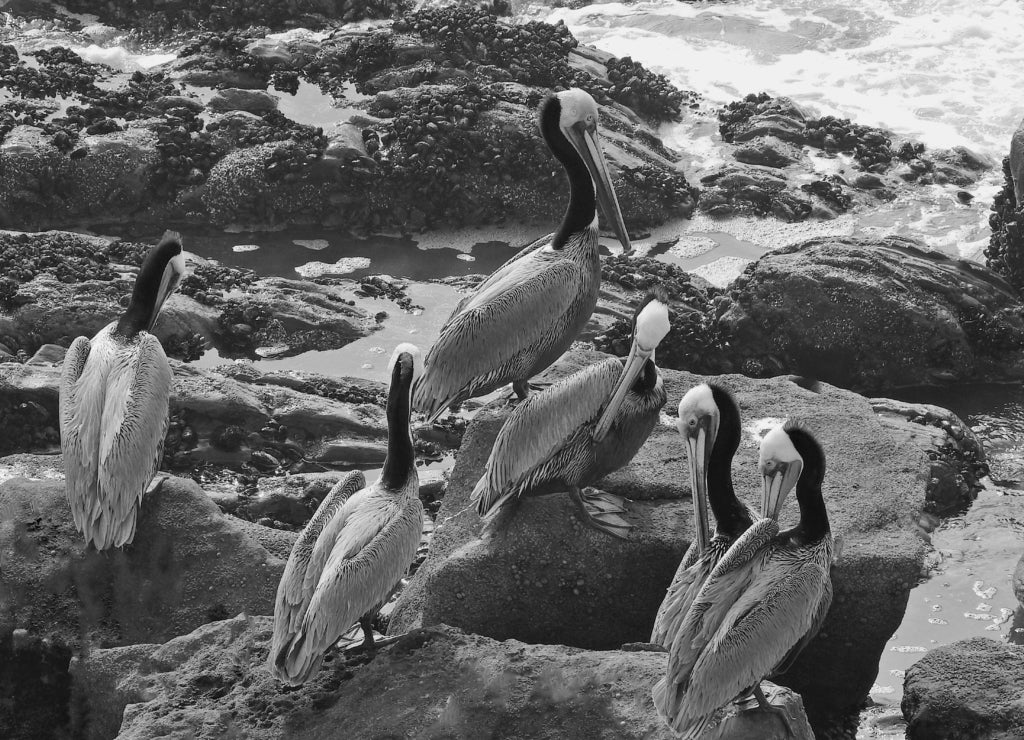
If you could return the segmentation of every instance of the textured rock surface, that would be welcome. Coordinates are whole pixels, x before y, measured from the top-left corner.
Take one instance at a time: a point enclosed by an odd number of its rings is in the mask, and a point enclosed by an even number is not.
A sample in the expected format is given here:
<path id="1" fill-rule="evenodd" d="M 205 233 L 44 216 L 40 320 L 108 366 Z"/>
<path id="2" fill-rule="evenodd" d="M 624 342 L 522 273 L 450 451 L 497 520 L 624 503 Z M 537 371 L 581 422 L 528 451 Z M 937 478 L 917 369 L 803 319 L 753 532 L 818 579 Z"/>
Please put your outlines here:
<path id="1" fill-rule="evenodd" d="M 13 478 L 0 486 L 0 558 L 0 635 L 18 629 L 74 647 L 86 642 L 101 645 L 162 641 L 188 632 L 205 623 L 237 612 L 272 613 L 274 593 L 284 565 L 218 510 L 193 481 L 171 477 L 155 492 L 144 497 L 133 544 L 122 549 L 100 553 L 87 549 L 72 522 L 62 480 L 32 481 Z"/>
<path id="2" fill-rule="evenodd" d="M 1018 563 L 1013 576 L 1013 586 L 1015 595 L 1022 606 L 1024 606 L 1024 555 L 1022 555 L 1021 559 Z"/>
<path id="3" fill-rule="evenodd" d="M 824 238 L 814 239 L 768 253 L 748 267 L 730 286 L 730 299 L 719 307 L 718 329 L 734 350 L 734 362 L 747 375 L 762 376 L 785 372 L 807 375 L 854 390 L 874 390 L 903 386 L 969 381 L 1008 380 L 1024 378 L 1024 322 L 1016 292 L 994 272 L 968 261 L 955 260 L 908 239 L 891 237 L 878 241 Z"/>
<path id="4" fill-rule="evenodd" d="M 165 446 L 165 464 L 183 468 L 202 461 L 228 465 L 251 463 L 264 472 L 302 468 L 310 461 L 325 460 L 335 463 L 372 464 L 384 461 L 387 443 L 386 419 L 382 407 L 359 400 L 366 395 L 357 391 L 352 395 L 354 402 L 316 395 L 318 376 L 291 375 L 281 378 L 224 366 L 229 375 L 171 360 L 174 377 L 170 407 L 171 421 Z M 61 367 L 6 363 L 0 365 L 0 412 L 4 412 L 6 426 L 0 430 L 0 455 L 20 451 L 54 451 L 59 443 L 57 408 Z M 342 388 L 343 382 L 336 380 L 326 393 Z"/>
<path id="5" fill-rule="evenodd" d="M 392 631 L 442 622 L 492 637 L 605 648 L 648 639 L 654 616 L 692 533 L 692 512 L 686 484 L 685 451 L 673 426 L 660 425 L 631 464 L 600 486 L 633 499 L 628 519 L 637 527 L 625 542 L 582 527 L 568 498 L 562 494 L 526 499 L 487 537 L 468 499 L 507 411 L 489 409 L 482 412 L 468 429 L 439 514 L 430 555 L 402 596 L 392 621 Z M 924 502 L 928 459 L 922 450 L 908 441 L 896 440 L 879 422 L 865 399 L 822 383 L 809 391 L 783 378 L 761 381 L 726 375 L 720 379 L 735 392 L 746 427 L 790 415 L 806 418 L 823 442 L 828 462 L 825 494 L 834 533 L 844 539 L 842 553 L 834 567 L 835 601 L 821 633 L 781 682 L 801 691 L 810 712 L 858 707 L 875 678 L 880 652 L 901 620 L 910 589 L 920 576 L 924 547 L 915 525 Z M 756 472 L 757 440 L 748 428 L 733 468 L 739 491 L 755 504 L 761 488 Z M 683 393 L 702 378 L 684 372 L 664 371 L 671 413 Z M 593 353 L 574 352 L 553 369 L 554 376 L 595 358 Z M 796 516 L 796 504 L 791 498 L 782 517 L 787 522 Z"/>
<path id="6" fill-rule="evenodd" d="M 933 649 L 908 670 L 904 682 L 903 714 L 908 723 L 907 736 L 909 740 L 1011 740 L 1024 736 L 1024 706 L 1021 701 L 1024 690 L 1024 647 L 984 638 L 971 638 Z"/>
<path id="7" fill-rule="evenodd" d="M 930 471 L 926 492 L 926 513 L 942 515 L 964 510 L 976 497 L 982 486 L 980 480 L 989 474 L 984 448 L 972 429 L 951 411 L 929 404 L 917 404 L 882 398 L 874 398 L 869 400 L 882 425 L 897 439 L 906 439 L 924 450 L 930 461 Z"/>
<path id="8" fill-rule="evenodd" d="M 380 652 L 369 664 L 333 657 L 307 686 L 285 692 L 264 666 L 271 630 L 270 618 L 241 617 L 211 624 L 162 645 L 141 645 L 98 651 L 73 662 L 75 723 L 89 740 L 117 737 L 121 740 L 146 740 L 166 737 L 217 740 L 228 736 L 255 740 L 307 739 L 345 736 L 351 739 L 396 737 L 517 738 L 536 740 L 588 740 L 637 737 L 659 740 L 673 737 L 656 715 L 649 690 L 665 669 L 666 654 L 650 652 L 592 652 L 560 646 L 529 645 L 514 641 L 498 642 L 442 626 L 416 631 Z M 708 736 L 727 740 L 773 740 L 783 737 L 777 718 L 754 712 L 731 718 L 729 733 Z M 787 705 L 797 740 L 812 738 L 797 696 L 780 688 L 774 702 Z"/>

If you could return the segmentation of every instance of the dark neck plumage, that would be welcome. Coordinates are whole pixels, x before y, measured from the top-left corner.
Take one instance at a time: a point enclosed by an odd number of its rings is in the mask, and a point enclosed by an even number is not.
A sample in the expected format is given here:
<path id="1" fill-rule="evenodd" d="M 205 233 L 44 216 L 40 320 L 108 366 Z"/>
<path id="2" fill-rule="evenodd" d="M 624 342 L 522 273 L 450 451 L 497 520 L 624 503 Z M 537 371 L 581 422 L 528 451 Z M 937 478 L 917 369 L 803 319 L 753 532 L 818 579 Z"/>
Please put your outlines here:
<path id="1" fill-rule="evenodd" d="M 557 97 L 552 97 L 546 101 L 541 113 L 541 132 L 551 151 L 564 167 L 570 184 L 570 200 L 564 217 L 552 241 L 552 245 L 556 250 L 564 247 L 571 235 L 582 231 L 591 225 L 596 215 L 596 195 L 594 183 L 582 158 L 565 136 L 560 129 L 561 104 Z"/>
<path id="2" fill-rule="evenodd" d="M 822 486 L 825 470 L 824 453 L 819 443 L 804 429 L 796 427 L 786 429 L 796 450 L 803 460 L 803 469 L 796 486 L 796 495 L 800 511 L 800 522 L 792 531 L 792 538 L 802 544 L 810 544 L 820 540 L 831 530 L 822 492 Z"/>
<path id="3" fill-rule="evenodd" d="M 412 361 L 410 355 L 402 355 L 395 364 L 387 404 L 388 436 L 388 449 L 381 476 L 383 486 L 392 490 L 398 490 L 404 487 L 415 464 L 415 459 L 410 427 L 410 392 L 412 380 Z"/>
<path id="4" fill-rule="evenodd" d="M 752 524 L 747 508 L 736 497 L 733 485 L 731 470 L 732 461 L 739 446 L 741 435 L 739 411 L 734 400 L 723 388 L 712 385 L 712 394 L 720 416 L 718 433 L 712 450 L 708 467 L 708 494 L 710 507 L 717 523 L 716 530 L 736 538 Z"/>
<path id="5" fill-rule="evenodd" d="M 118 322 L 115 333 L 120 336 L 131 339 L 135 337 L 142 331 L 148 331 L 155 321 L 156 315 L 160 308 L 160 290 L 164 275 L 171 260 L 182 251 L 180 241 L 176 236 L 165 236 L 158 245 L 149 252 L 143 261 L 136 279 L 130 303 Z"/>
<path id="6" fill-rule="evenodd" d="M 634 392 L 640 395 L 648 394 L 654 390 L 658 379 L 658 372 L 655 363 L 653 359 L 647 359 L 641 371 L 634 382 L 632 388 Z"/>

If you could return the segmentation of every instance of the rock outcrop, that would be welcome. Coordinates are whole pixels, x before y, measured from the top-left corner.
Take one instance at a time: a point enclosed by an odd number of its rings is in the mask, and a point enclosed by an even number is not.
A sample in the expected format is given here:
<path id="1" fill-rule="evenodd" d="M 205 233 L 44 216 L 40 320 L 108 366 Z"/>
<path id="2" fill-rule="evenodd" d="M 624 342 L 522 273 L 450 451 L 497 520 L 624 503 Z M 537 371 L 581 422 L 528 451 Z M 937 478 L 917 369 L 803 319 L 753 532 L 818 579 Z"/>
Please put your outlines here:
<path id="1" fill-rule="evenodd" d="M 75 647 L 89 643 L 99 646 L 162 641 L 186 633 L 210 621 L 241 612 L 272 613 L 274 594 L 285 564 L 224 516 L 192 480 L 171 477 L 143 499 L 134 542 L 123 549 L 99 553 L 86 547 L 72 521 L 62 480 L 31 481 L 21 478 L 0 484 L 0 558 L 0 636 L 19 630 L 57 644 Z"/>
<path id="2" fill-rule="evenodd" d="M 752 264 L 729 286 L 728 298 L 718 305 L 717 331 L 730 346 L 734 367 L 756 377 L 787 373 L 810 376 L 850 389 L 872 391 L 902 386 L 1016 380 L 1024 376 L 1024 318 L 1016 291 L 993 271 L 966 260 L 955 260 L 909 239 L 890 237 L 877 241 L 848 238 L 817 238 L 770 252 Z"/>
<path id="3" fill-rule="evenodd" d="M 141 645 L 98 651 L 73 662 L 74 691 L 73 718 L 87 740 L 147 740 L 165 736 L 212 740 L 233 736 L 269 740 L 285 736 L 298 740 L 337 735 L 341 727 L 347 738 L 420 737 L 493 737 L 580 740 L 610 737 L 639 737 L 668 740 L 672 735 L 655 713 L 649 689 L 665 670 L 666 654 L 653 652 L 587 651 L 560 646 L 530 645 L 515 641 L 499 642 L 443 626 L 413 631 L 363 666 L 358 659 L 331 656 L 311 683 L 286 693 L 264 666 L 273 624 L 269 618 L 240 616 L 235 619 L 213 623 L 162 645 Z M 726 740 L 773 740 L 784 737 L 778 718 L 756 711 L 729 717 L 729 733 L 708 735 Z M 767 684 L 767 693 L 790 713 L 796 740 L 812 738 L 797 695 Z"/>
<path id="4" fill-rule="evenodd" d="M 569 499 L 563 493 L 526 499 L 485 533 L 469 498 L 507 411 L 492 407 L 480 412 L 468 429 L 436 521 L 437 526 L 428 560 L 406 588 L 393 616 L 392 631 L 441 622 L 494 638 L 606 648 L 648 639 L 656 611 L 692 533 L 692 513 L 686 482 L 684 449 L 673 426 L 661 423 L 630 465 L 601 482 L 599 487 L 630 498 L 628 519 L 635 527 L 628 540 L 620 541 L 582 526 Z M 843 540 L 842 553 L 833 568 L 834 602 L 821 633 L 781 682 L 801 692 L 810 713 L 855 709 L 867 694 L 876 675 L 879 655 L 901 620 L 910 590 L 919 577 L 925 550 L 916 524 L 924 502 L 928 460 L 922 448 L 888 434 L 865 399 L 825 384 L 796 384 L 784 378 L 758 381 L 737 375 L 718 378 L 735 392 L 747 431 L 733 468 L 738 487 L 754 504 L 761 485 L 756 473 L 757 439 L 753 430 L 766 431 L 771 420 L 793 415 L 807 420 L 824 444 L 828 464 L 825 494 L 834 533 Z M 663 370 L 669 402 L 664 412 L 670 415 L 682 394 L 702 377 Z M 573 352 L 546 375 L 553 378 L 601 357 L 594 353 Z M 782 517 L 787 523 L 797 515 L 792 499 Z"/>
<path id="5" fill-rule="evenodd" d="M 1021 696 L 1024 691 L 1024 647 L 984 638 L 971 638 L 933 649 L 907 670 L 904 684 L 903 713 L 908 723 L 907 736 L 909 740 L 1010 740 L 1024 736 L 1024 707 L 1021 703 Z"/>
<path id="6" fill-rule="evenodd" d="M 224 366 L 224 373 L 171 360 L 174 377 L 170 407 L 171 420 L 165 444 L 164 469 L 188 469 L 201 462 L 233 466 L 248 466 L 265 474 L 287 471 L 300 472 L 319 463 L 356 465 L 381 463 L 386 453 L 387 437 L 385 413 L 365 384 L 296 373 L 268 374 L 242 367 Z M 55 451 L 59 443 L 58 394 L 61 367 L 8 363 L 0 364 L 0 411 L 5 425 L 0 430 L 0 455 L 32 451 Z"/>

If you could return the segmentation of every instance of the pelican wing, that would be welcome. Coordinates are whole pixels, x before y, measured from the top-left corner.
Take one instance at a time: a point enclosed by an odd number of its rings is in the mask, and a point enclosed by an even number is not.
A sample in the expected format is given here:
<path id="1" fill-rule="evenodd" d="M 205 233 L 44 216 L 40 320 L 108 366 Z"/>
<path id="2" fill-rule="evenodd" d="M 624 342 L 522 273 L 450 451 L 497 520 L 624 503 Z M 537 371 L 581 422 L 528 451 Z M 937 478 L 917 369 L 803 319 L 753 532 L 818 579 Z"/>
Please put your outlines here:
<path id="1" fill-rule="evenodd" d="M 709 558 L 700 556 L 696 543 L 691 543 L 678 567 L 657 614 L 652 632 L 651 642 L 670 647 L 673 638 L 694 599 L 708 576 L 715 563 Z M 705 555 L 711 554 L 710 549 Z"/>
<path id="2" fill-rule="evenodd" d="M 59 395 L 60 434 L 68 500 L 76 527 L 79 531 L 83 531 L 92 500 L 97 496 L 97 461 L 105 386 L 101 383 L 83 384 L 81 379 L 91 352 L 91 341 L 82 335 L 74 340 L 65 356 L 61 376 Z"/>
<path id="3" fill-rule="evenodd" d="M 415 556 L 422 529 L 423 510 L 418 498 L 398 499 L 374 495 L 372 487 L 352 496 L 333 517 L 344 519 L 298 631 L 282 657 L 280 667 L 290 681 L 302 683 L 318 666 L 324 651 L 358 620 L 388 596 L 405 573 Z"/>
<path id="4" fill-rule="evenodd" d="M 529 396 L 519 404 L 502 427 L 489 457 L 485 470 L 472 495 L 481 514 L 486 514 L 529 483 L 532 475 L 558 452 L 572 435 L 585 425 L 594 423 L 609 400 L 623 369 L 622 362 L 616 358 L 609 358 L 599 363 L 583 368 L 540 392 Z"/>
<path id="5" fill-rule="evenodd" d="M 520 250 L 478 285 L 474 291 L 466 295 L 457 305 L 450 315 L 448 321 L 460 313 L 469 302 L 473 300 L 480 291 L 486 289 L 495 282 L 503 279 L 504 271 L 511 265 L 527 255 L 550 243 L 555 234 L 551 233 L 529 244 Z"/>
<path id="6" fill-rule="evenodd" d="M 833 596 L 833 587 L 830 576 L 825 583 L 824 591 L 810 628 L 773 671 L 773 675 L 780 675 L 786 673 L 792 666 L 796 659 L 811 640 L 818 634 L 830 608 Z"/>
<path id="7" fill-rule="evenodd" d="M 741 596 L 760 571 L 770 544 L 779 531 L 777 522 L 768 517 L 757 522 L 736 541 L 711 571 L 682 621 L 676 634 L 666 636 L 670 639 L 667 675 L 668 683 L 684 688 L 689 681 L 691 671 L 702 651 L 726 617 L 729 610 Z"/>
<path id="8" fill-rule="evenodd" d="M 94 529 L 93 538 L 99 550 L 111 546 L 119 547 L 133 540 L 138 507 L 147 486 L 159 468 L 168 424 L 168 406 L 173 377 L 170 367 L 159 341 L 151 334 L 141 333 L 135 351 L 119 353 L 107 381 L 108 390 L 103 404 L 98 481 L 102 496 L 95 498 L 91 514 Z"/>
<path id="9" fill-rule="evenodd" d="M 294 545 L 277 591 L 275 610 L 275 627 L 273 645 L 271 651 L 272 661 L 304 615 L 314 592 L 305 579 L 308 571 L 314 576 L 312 583 L 318 581 L 324 563 L 320 562 L 317 567 L 310 568 L 314 548 L 325 527 L 351 495 L 365 487 L 365 477 L 361 471 L 353 471 L 333 486 L 299 536 Z M 328 537 L 334 538 L 329 532 Z"/>
<path id="10" fill-rule="evenodd" d="M 487 383 L 515 378 L 527 370 L 534 355 L 539 355 L 557 339 L 557 320 L 569 310 L 577 296 L 571 288 L 582 279 L 579 266 L 552 250 L 536 249 L 521 258 L 508 263 L 477 289 L 443 327 L 437 341 L 426 356 L 424 374 L 417 380 L 413 390 L 414 409 L 431 416 Z"/>
<path id="11" fill-rule="evenodd" d="M 774 567 L 764 575 L 772 574 L 771 583 L 755 583 L 733 607 L 694 667 L 685 696 L 685 714 L 692 717 L 708 714 L 749 688 L 771 672 L 786 656 L 790 650 L 809 630 L 821 604 L 829 578 L 828 572 L 812 559 L 787 563 L 785 568 Z"/>

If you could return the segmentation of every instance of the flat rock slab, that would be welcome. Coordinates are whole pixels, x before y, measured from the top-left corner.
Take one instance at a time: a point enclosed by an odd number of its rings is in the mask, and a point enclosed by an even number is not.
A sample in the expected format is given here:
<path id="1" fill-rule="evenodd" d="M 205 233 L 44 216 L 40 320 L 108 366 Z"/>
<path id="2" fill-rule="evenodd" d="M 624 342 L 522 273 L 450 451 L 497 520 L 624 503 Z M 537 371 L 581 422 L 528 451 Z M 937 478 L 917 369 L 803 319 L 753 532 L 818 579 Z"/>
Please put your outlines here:
<path id="1" fill-rule="evenodd" d="M 908 670 L 905 678 L 902 711 L 908 723 L 907 736 L 908 740 L 1013 740 L 1024 736 L 1024 647 L 979 637 L 960 641 L 932 650 Z"/>
<path id="2" fill-rule="evenodd" d="M 0 636 L 18 628 L 72 647 L 87 643 L 109 645 L 161 641 L 186 633 L 207 622 L 240 612 L 270 614 L 285 561 L 271 555 L 249 532 L 222 513 L 193 480 L 170 477 L 160 488 L 144 497 L 133 544 L 101 553 L 87 547 L 72 521 L 62 480 L 32 481 L 18 477 L 0 485 Z"/>
<path id="3" fill-rule="evenodd" d="M 468 429 L 447 489 L 428 558 L 404 592 L 392 620 L 392 632 L 440 622 L 494 638 L 608 649 L 649 638 L 655 615 L 693 531 L 684 447 L 668 416 L 663 421 L 631 464 L 599 485 L 633 499 L 628 517 L 635 527 L 628 540 L 619 540 L 582 526 L 568 497 L 562 494 L 528 498 L 485 534 L 469 498 L 508 410 L 492 407 L 483 410 Z M 732 470 L 739 493 L 757 507 L 762 484 L 756 470 L 758 434 L 788 415 L 807 420 L 824 445 L 827 461 L 825 496 L 834 533 L 843 539 L 842 552 L 833 569 L 834 603 L 821 632 L 781 682 L 801 692 L 810 712 L 850 709 L 863 700 L 872 685 L 883 647 L 902 619 L 910 588 L 920 576 L 925 546 L 917 530 L 917 517 L 924 503 L 928 459 L 914 443 L 891 436 L 879 422 L 865 398 L 822 383 L 809 391 L 786 379 L 755 380 L 733 374 L 716 378 L 735 393 L 746 430 Z M 672 370 L 663 372 L 672 415 L 685 391 L 706 378 Z M 598 353 L 572 351 L 550 374 L 557 375 L 605 356 Z M 798 515 L 795 497 L 789 497 L 781 521 L 794 522 Z M 659 490 L 659 498 L 646 499 L 647 490 Z"/>
<path id="4" fill-rule="evenodd" d="M 333 657 L 303 688 L 285 691 L 264 667 L 273 625 L 270 617 L 241 617 L 211 624 L 162 645 L 138 645 L 92 652 L 87 658 L 73 660 L 75 724 L 87 739 L 152 740 L 169 737 L 202 740 L 241 737 L 257 740 L 343 738 L 515 738 L 523 740 L 586 740 L 628 738 L 664 740 L 674 737 L 657 715 L 649 691 L 665 670 L 666 654 L 658 652 L 586 651 L 569 647 L 500 642 L 442 626 L 413 631 L 363 665 L 361 659 Z M 729 717 L 716 737 L 725 740 L 775 740 L 783 737 L 777 718 L 755 711 Z M 812 738 L 798 695 L 766 684 L 767 692 L 790 712 L 796 740 Z"/>

